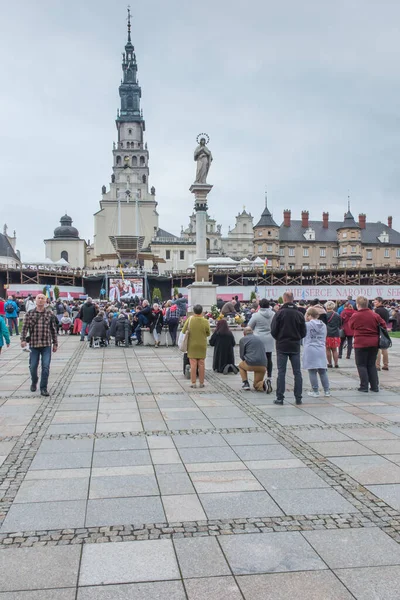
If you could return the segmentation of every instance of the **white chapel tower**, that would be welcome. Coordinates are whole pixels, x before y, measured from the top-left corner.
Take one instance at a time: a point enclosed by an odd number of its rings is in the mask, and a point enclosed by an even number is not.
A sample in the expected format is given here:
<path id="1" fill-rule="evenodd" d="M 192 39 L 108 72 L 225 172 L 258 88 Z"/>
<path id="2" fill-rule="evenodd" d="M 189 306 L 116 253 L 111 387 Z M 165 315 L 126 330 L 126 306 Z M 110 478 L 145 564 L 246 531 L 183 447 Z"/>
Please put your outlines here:
<path id="1" fill-rule="evenodd" d="M 94 263 L 116 264 L 118 249 L 132 245 L 134 238 L 138 241 L 138 249 L 148 247 L 158 228 L 158 215 L 154 186 L 149 193 L 149 153 L 144 140 L 145 123 L 140 105 L 141 91 L 137 77 L 137 65 L 134 47 L 131 41 L 131 27 L 130 12 L 128 8 L 128 38 L 123 55 L 122 65 L 123 77 L 119 88 L 120 108 L 117 112 L 116 124 L 118 137 L 113 149 L 113 170 L 109 191 L 103 185 L 99 211 L 94 216 Z"/>

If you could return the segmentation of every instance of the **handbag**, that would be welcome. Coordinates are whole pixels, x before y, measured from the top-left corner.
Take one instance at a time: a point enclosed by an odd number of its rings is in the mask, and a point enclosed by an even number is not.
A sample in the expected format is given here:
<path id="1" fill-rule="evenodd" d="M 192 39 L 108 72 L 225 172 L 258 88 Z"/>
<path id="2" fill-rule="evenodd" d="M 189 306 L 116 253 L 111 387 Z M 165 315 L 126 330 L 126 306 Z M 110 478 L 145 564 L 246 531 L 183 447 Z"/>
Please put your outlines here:
<path id="1" fill-rule="evenodd" d="M 339 331 L 339 337 L 342 339 L 346 337 L 346 335 L 343 328 L 340 328 Z"/>
<path id="2" fill-rule="evenodd" d="M 388 332 L 386 328 L 385 328 L 379 324 L 378 325 L 378 337 L 379 335 L 378 344 L 378 348 L 381 349 L 387 349 L 391 347 L 392 345 L 392 341 Z"/>
<path id="3" fill-rule="evenodd" d="M 191 317 L 190 317 L 188 322 L 188 326 L 186 332 L 184 333 L 181 331 L 179 335 L 178 342 L 178 348 L 181 352 L 186 353 L 187 351 L 189 338 Z"/>

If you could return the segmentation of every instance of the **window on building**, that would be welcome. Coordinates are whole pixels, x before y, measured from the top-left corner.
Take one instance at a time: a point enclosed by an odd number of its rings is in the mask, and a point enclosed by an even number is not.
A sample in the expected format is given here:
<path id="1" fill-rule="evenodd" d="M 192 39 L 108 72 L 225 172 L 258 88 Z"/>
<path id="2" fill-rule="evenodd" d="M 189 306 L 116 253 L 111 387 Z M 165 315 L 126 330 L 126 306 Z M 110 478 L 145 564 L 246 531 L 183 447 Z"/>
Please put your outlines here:
<path id="1" fill-rule="evenodd" d="M 342 249 L 342 254 L 347 254 L 347 246 L 344 246 Z"/>
<path id="2" fill-rule="evenodd" d="M 366 250 L 366 259 L 368 260 L 372 260 L 372 250 Z"/>
<path id="3" fill-rule="evenodd" d="M 289 257 L 294 257 L 295 255 L 295 248 L 293 247 L 289 247 L 289 251 L 288 253 Z"/>
<path id="4" fill-rule="evenodd" d="M 351 238 L 354 239 L 356 238 L 356 233 L 357 232 L 353 231 L 351 233 Z"/>
<path id="5" fill-rule="evenodd" d="M 166 250 L 166 260 L 170 260 L 171 258 L 171 250 Z"/>
<path id="6" fill-rule="evenodd" d="M 285 249 L 283 248 L 279 248 L 279 256 L 285 256 Z"/>
<path id="7" fill-rule="evenodd" d="M 304 247 L 303 250 L 303 257 L 308 257 L 309 255 L 309 249 L 308 247 Z"/>
<path id="8" fill-rule="evenodd" d="M 326 248 L 320 248 L 320 257 L 326 257 Z"/>
<path id="9" fill-rule="evenodd" d="M 342 235 L 342 236 L 344 239 L 347 238 L 347 232 L 343 232 Z"/>
<path id="10" fill-rule="evenodd" d="M 342 267 L 346 268 L 347 266 L 347 261 L 342 261 L 341 264 Z"/>
<path id="11" fill-rule="evenodd" d="M 131 135 L 132 133 L 132 129 L 128 129 L 128 134 Z"/>
<path id="12" fill-rule="evenodd" d="M 263 246 L 260 244 L 258 244 L 258 248 L 257 252 L 259 253 L 262 252 Z"/>
<path id="13" fill-rule="evenodd" d="M 385 249 L 384 252 L 384 256 L 385 258 L 389 258 L 390 257 L 390 253 L 389 249 Z"/>
<path id="14" fill-rule="evenodd" d="M 262 235 L 262 231 L 259 231 L 258 234 L 261 238 Z"/>
<path id="15" fill-rule="evenodd" d="M 309 264 L 305 263 L 304 265 L 303 263 L 303 268 L 304 270 L 308 270 L 309 268 Z"/>
<path id="16" fill-rule="evenodd" d="M 140 156 L 140 166 L 145 166 L 145 158 L 144 156 Z"/>
<path id="17" fill-rule="evenodd" d="M 396 258 L 400 258 L 400 249 L 396 249 Z"/>
<path id="18" fill-rule="evenodd" d="M 272 252 L 272 244 L 268 244 L 267 246 L 267 250 L 268 252 Z"/>
<path id="19" fill-rule="evenodd" d="M 286 269 L 285 268 L 285 263 L 280 263 L 279 268 L 282 270 Z"/>
<path id="20" fill-rule="evenodd" d="M 133 107 L 133 96 L 131 95 L 130 94 L 127 98 L 127 107 L 128 109 L 132 109 Z"/>
<path id="21" fill-rule="evenodd" d="M 268 231 L 268 236 L 271 236 L 271 231 Z"/>
<path id="22" fill-rule="evenodd" d="M 356 253 L 357 251 L 357 247 L 353 245 L 351 247 L 351 253 Z"/>
<path id="23" fill-rule="evenodd" d="M 294 270 L 295 268 L 295 264 L 291 263 L 289 263 L 289 268 L 290 270 Z"/>
<path id="24" fill-rule="evenodd" d="M 339 256 L 339 250 L 338 248 L 334 248 L 333 251 L 333 257 L 336 258 Z"/>
<path id="25" fill-rule="evenodd" d="M 319 267 L 323 270 L 326 269 L 326 263 L 320 263 Z"/>
<path id="26" fill-rule="evenodd" d="M 143 175 L 142 178 L 142 183 L 145 184 L 146 182 L 146 175 Z"/>
<path id="27" fill-rule="evenodd" d="M 185 252 L 184 250 L 180 250 L 180 260 L 185 260 Z"/>
<path id="28" fill-rule="evenodd" d="M 62 250 L 60 257 L 63 259 L 68 262 L 68 253 L 65 249 L 63 252 Z"/>
<path id="29" fill-rule="evenodd" d="M 121 156 L 117 156 L 116 159 L 116 164 L 119 165 L 121 164 Z"/>
<path id="30" fill-rule="evenodd" d="M 358 266 L 357 265 L 357 261 L 353 260 L 351 262 L 351 266 L 354 267 Z"/>

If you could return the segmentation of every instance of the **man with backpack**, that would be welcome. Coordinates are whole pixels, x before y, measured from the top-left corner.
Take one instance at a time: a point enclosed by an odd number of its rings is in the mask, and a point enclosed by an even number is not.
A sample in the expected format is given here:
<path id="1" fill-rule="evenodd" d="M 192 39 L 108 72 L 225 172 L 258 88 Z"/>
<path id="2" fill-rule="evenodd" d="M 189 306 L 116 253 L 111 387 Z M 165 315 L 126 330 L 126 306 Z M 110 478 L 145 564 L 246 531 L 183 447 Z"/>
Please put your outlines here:
<path id="1" fill-rule="evenodd" d="M 12 296 L 12 298 L 6 301 L 4 306 L 5 314 L 6 318 L 7 318 L 10 335 L 11 337 L 13 334 L 13 329 L 15 329 L 15 334 L 19 336 L 18 325 L 18 319 L 19 307 L 15 300 L 15 296 Z"/>
<path id="2" fill-rule="evenodd" d="M 88 297 L 85 303 L 81 307 L 78 317 L 82 322 L 81 333 L 80 341 L 84 341 L 85 337 L 86 328 L 90 326 L 93 320 L 97 315 L 97 311 L 96 307 L 93 303 L 91 297 Z"/>
<path id="3" fill-rule="evenodd" d="M 172 304 L 171 300 L 167 302 L 167 307 L 165 316 L 168 327 L 169 333 L 171 338 L 172 346 L 176 346 L 177 332 L 180 320 L 180 309 L 178 304 Z"/>

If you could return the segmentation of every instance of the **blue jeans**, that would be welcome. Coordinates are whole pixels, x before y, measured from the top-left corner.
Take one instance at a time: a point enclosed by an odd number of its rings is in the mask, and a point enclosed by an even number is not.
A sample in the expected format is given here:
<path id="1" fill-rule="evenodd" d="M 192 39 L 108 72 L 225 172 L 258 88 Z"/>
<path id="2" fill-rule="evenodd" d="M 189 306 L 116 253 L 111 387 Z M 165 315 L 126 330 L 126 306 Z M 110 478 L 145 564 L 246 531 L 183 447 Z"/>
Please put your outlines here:
<path id="1" fill-rule="evenodd" d="M 45 347 L 31 348 L 29 365 L 30 369 L 32 384 L 36 385 L 38 381 L 38 369 L 40 357 L 41 357 L 41 371 L 40 390 L 47 389 L 49 374 L 51 358 L 51 346 L 47 346 Z"/>
<path id="2" fill-rule="evenodd" d="M 296 400 L 302 400 L 302 376 L 301 369 L 300 352 L 292 353 L 285 353 L 278 351 L 277 354 L 277 367 L 278 371 L 276 395 L 278 400 L 284 400 L 285 388 L 286 383 L 285 379 L 288 358 L 290 361 L 294 376 L 294 395 Z"/>
<path id="3" fill-rule="evenodd" d="M 82 322 L 81 332 L 81 336 L 80 339 L 84 341 L 86 329 L 89 325 L 90 327 L 90 323 L 84 322 Z"/>
<path id="4" fill-rule="evenodd" d="M 15 334 L 18 335 L 18 317 L 8 317 L 7 320 L 8 320 L 8 324 L 10 335 L 13 335 L 13 326 L 15 329 Z"/>
<path id="5" fill-rule="evenodd" d="M 141 328 L 148 325 L 148 319 L 142 315 L 140 314 L 139 313 L 137 320 L 138 318 L 138 323 L 134 330 L 134 332 L 136 335 L 137 341 L 140 342 L 142 341 L 141 334 Z"/>

